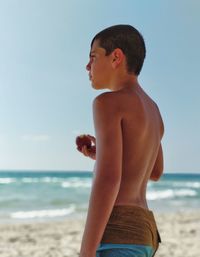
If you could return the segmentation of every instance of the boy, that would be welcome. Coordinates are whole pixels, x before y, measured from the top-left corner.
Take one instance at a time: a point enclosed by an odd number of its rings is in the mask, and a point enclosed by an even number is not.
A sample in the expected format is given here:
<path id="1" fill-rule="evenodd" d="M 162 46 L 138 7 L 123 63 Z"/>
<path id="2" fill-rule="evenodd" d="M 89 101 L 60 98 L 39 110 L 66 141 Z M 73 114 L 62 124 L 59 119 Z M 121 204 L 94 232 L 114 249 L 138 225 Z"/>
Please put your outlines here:
<path id="1" fill-rule="evenodd" d="M 142 35 L 133 27 L 129 25 L 116 25 L 99 32 L 92 41 L 89 62 L 86 66 L 93 89 L 107 89 L 111 90 L 98 95 L 93 102 L 93 113 L 96 138 L 87 134 L 94 144 L 92 148 L 82 147 L 81 152 L 85 155 L 95 160 L 94 175 L 86 223 L 81 245 L 79 257 L 92 257 L 153 256 L 157 250 L 160 239 L 153 213 L 148 208 L 146 198 L 146 189 L 148 180 L 158 181 L 163 172 L 163 158 L 161 142 L 164 131 L 164 125 L 157 105 L 144 91 L 139 84 L 137 78 L 141 70 L 146 53 L 145 44 Z"/>

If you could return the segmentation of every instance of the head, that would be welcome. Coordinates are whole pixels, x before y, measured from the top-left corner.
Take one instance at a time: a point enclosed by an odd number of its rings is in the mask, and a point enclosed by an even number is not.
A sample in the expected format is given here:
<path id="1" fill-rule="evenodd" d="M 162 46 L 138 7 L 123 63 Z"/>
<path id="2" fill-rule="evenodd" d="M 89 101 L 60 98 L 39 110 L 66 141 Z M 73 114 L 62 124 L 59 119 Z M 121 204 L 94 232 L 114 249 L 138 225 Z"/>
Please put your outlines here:
<path id="1" fill-rule="evenodd" d="M 92 56 L 92 50 L 95 48 L 101 49 L 101 54 L 104 55 L 107 60 L 112 61 L 117 59 L 113 57 L 120 55 L 125 57 L 126 69 L 127 73 L 137 76 L 139 75 L 143 65 L 144 59 L 146 54 L 146 50 L 144 40 L 141 34 L 133 27 L 129 25 L 116 25 L 107 28 L 98 33 L 93 39 L 91 43 L 91 58 Z M 104 64 L 104 71 L 110 72 L 108 66 L 105 70 L 105 62 Z M 90 63 L 87 66 L 88 71 L 91 68 Z M 109 60 L 110 56 L 112 58 Z"/>

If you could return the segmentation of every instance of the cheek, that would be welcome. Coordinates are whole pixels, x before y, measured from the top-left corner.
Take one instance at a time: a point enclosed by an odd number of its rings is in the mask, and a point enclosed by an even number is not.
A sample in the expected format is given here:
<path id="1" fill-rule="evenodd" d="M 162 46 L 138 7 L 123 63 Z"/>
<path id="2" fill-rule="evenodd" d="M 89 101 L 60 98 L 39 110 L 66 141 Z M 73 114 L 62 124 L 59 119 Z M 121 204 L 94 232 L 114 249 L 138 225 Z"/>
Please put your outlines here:
<path id="1" fill-rule="evenodd" d="M 91 66 L 91 72 L 94 76 L 94 74 L 97 75 L 101 72 L 101 70 L 98 64 L 97 63 L 93 63 Z"/>
<path id="2" fill-rule="evenodd" d="M 101 72 L 105 72 L 106 67 L 104 63 L 95 62 L 95 60 L 92 65 L 92 70 L 95 72 L 99 72 L 97 73 Z"/>

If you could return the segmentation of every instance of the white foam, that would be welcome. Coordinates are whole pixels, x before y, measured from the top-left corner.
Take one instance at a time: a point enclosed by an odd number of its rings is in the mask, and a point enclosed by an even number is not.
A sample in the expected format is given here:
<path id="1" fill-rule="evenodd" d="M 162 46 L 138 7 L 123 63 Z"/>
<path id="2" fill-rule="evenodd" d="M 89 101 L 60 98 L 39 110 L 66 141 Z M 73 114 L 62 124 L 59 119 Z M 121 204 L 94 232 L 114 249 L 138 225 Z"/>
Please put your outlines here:
<path id="1" fill-rule="evenodd" d="M 200 182 L 185 182 L 179 181 L 181 182 L 174 182 L 170 185 L 175 188 L 175 187 L 179 187 L 186 188 L 184 187 L 189 188 L 200 188 Z"/>
<path id="2" fill-rule="evenodd" d="M 14 183 L 16 180 L 12 178 L 0 178 L 0 184 L 7 184 Z"/>
<path id="3" fill-rule="evenodd" d="M 60 184 L 64 187 L 75 187 L 82 186 L 86 185 L 86 187 L 91 186 L 91 179 L 84 179 L 84 180 L 79 178 L 73 177 L 75 178 L 70 178 L 66 179 L 62 178 L 50 177 L 36 178 L 24 177 L 22 180 L 23 183 L 62 183 Z"/>
<path id="4" fill-rule="evenodd" d="M 51 218 L 55 217 L 59 217 L 64 216 L 71 214 L 75 210 L 75 206 L 72 205 L 68 208 L 63 209 L 45 210 L 41 210 L 25 211 L 21 211 L 15 212 L 10 214 L 11 218 L 22 219 L 27 219 L 42 218 L 46 218 L 51 217 Z"/>
<path id="5" fill-rule="evenodd" d="M 147 192 L 147 199 L 150 200 L 165 199 L 169 198 L 167 199 L 173 198 L 178 196 L 179 197 L 193 196 L 197 195 L 197 192 L 193 190 L 187 189 L 175 190 L 170 189 L 162 191 L 157 191 Z"/>
<path id="6" fill-rule="evenodd" d="M 22 179 L 22 182 L 25 183 L 38 183 L 39 181 L 40 180 L 36 178 L 32 178 L 26 177 Z"/>
<path id="7" fill-rule="evenodd" d="M 49 183 L 57 183 L 61 181 L 62 179 L 63 178 L 50 177 L 46 177 L 42 179 L 42 182 Z"/>
<path id="8" fill-rule="evenodd" d="M 63 181 L 59 178 L 52 177 L 36 178 L 24 177 L 22 180 L 23 183 L 57 183 Z"/>
<path id="9" fill-rule="evenodd" d="M 181 190 L 177 190 L 174 192 L 175 196 L 193 196 L 197 195 L 196 191 L 188 189 L 183 189 Z"/>
<path id="10" fill-rule="evenodd" d="M 200 188 L 200 182 L 187 182 L 185 185 L 185 186 L 195 188 Z"/>
<path id="11" fill-rule="evenodd" d="M 85 179 L 84 181 L 79 179 L 70 179 L 72 180 L 64 181 L 61 186 L 65 188 L 80 188 L 78 187 L 90 188 L 92 184 L 92 181 L 89 179 Z"/>

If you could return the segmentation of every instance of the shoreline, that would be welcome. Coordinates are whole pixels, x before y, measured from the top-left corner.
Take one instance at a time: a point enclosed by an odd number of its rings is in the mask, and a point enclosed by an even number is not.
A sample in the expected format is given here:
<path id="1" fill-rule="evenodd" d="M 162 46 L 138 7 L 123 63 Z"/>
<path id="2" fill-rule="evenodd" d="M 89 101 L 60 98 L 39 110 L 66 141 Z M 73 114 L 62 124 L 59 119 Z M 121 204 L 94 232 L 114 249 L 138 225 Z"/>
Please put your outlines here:
<path id="1" fill-rule="evenodd" d="M 31 257 L 29 256 L 37 257 L 78 257 L 80 246 L 86 218 L 81 217 L 76 219 L 71 218 L 62 220 L 50 221 L 14 223 L 10 224 L 0 224 L 0 228 L 1 232 L 0 237 L 0 257 Z M 200 235 L 200 210 L 198 211 L 179 212 L 168 214 L 161 214 L 154 212 L 155 218 L 157 222 L 158 229 L 160 233 L 162 242 L 155 256 L 160 257 L 170 257 L 168 256 L 180 257 L 184 256 L 191 257 L 196 257 L 199 253 L 199 247 L 198 247 Z"/>
<path id="2" fill-rule="evenodd" d="M 8 224 L 6 225 L 13 224 L 28 224 L 47 223 L 52 223 L 69 221 L 74 220 L 85 220 L 87 216 L 87 210 L 83 212 L 78 214 L 79 213 L 73 213 L 67 216 L 48 217 L 36 218 L 6 218 L 4 219 L 0 218 L 0 225 L 3 224 Z M 178 210 L 177 208 L 171 209 L 167 208 L 165 209 L 161 207 L 161 209 L 159 210 L 152 208 L 149 207 L 148 210 L 153 212 L 155 215 L 156 216 L 162 216 L 164 217 L 170 215 L 181 215 L 183 212 L 185 215 L 189 215 L 195 213 L 199 213 L 199 219 L 200 217 L 200 207 L 192 208 L 188 208 L 184 207 L 184 208 Z"/>

